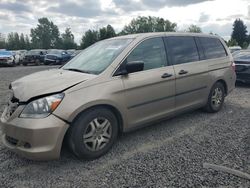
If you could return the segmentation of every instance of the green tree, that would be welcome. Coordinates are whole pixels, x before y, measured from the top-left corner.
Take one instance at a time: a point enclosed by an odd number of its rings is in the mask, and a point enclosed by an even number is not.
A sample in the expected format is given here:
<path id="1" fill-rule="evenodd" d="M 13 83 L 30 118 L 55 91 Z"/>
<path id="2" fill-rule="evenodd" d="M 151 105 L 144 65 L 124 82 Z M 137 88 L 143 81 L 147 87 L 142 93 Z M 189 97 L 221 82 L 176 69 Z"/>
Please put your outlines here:
<path id="1" fill-rule="evenodd" d="M 98 41 L 98 32 L 94 30 L 89 30 L 87 31 L 86 31 L 82 38 L 81 44 L 81 48 L 84 49 Z"/>
<path id="2" fill-rule="evenodd" d="M 60 45 L 60 35 L 58 27 L 51 21 L 48 20 L 48 18 L 42 18 L 38 19 L 38 24 L 36 28 L 31 29 L 31 40 L 33 48 L 41 48 L 45 49 L 56 48 Z"/>
<path id="3" fill-rule="evenodd" d="M 177 24 L 175 23 L 173 23 L 168 20 L 164 20 L 163 18 L 155 17 L 150 17 L 152 16 L 146 17 L 140 17 L 140 16 L 135 19 L 134 19 L 127 25 L 124 28 L 121 32 L 120 35 L 130 34 L 137 33 L 156 32 L 165 32 L 167 31 L 172 32 L 176 31 Z"/>
<path id="4" fill-rule="evenodd" d="M 19 49 L 26 49 L 26 45 L 24 35 L 25 34 L 21 33 L 19 43 Z"/>
<path id="5" fill-rule="evenodd" d="M 201 28 L 196 25 L 193 24 L 189 26 L 187 30 L 187 32 L 196 33 L 202 33 L 202 32 Z"/>
<path id="6" fill-rule="evenodd" d="M 245 49 L 247 49 L 249 45 L 249 44 L 246 40 L 243 44 L 242 48 Z"/>
<path id="7" fill-rule="evenodd" d="M 99 40 L 101 40 L 111 38 L 116 36 L 115 30 L 114 29 L 111 25 L 107 25 L 107 26 L 100 29 L 99 30 Z"/>
<path id="8" fill-rule="evenodd" d="M 16 33 L 12 32 L 8 34 L 7 39 L 7 49 L 12 50 L 18 50 L 20 41 L 19 40 L 19 34 L 15 32 Z"/>
<path id="9" fill-rule="evenodd" d="M 236 19 L 234 22 L 233 27 L 233 31 L 231 37 L 231 38 L 236 40 L 238 44 L 242 47 L 244 47 L 243 44 L 248 41 L 247 36 L 247 27 L 241 19 Z"/>
<path id="10" fill-rule="evenodd" d="M 20 46 L 20 40 L 19 35 L 16 31 L 14 34 L 14 50 L 18 50 Z"/>
<path id="11" fill-rule="evenodd" d="M 102 27 L 104 28 L 100 28 L 99 31 L 99 39 L 102 40 L 106 39 L 106 36 L 107 32 L 106 27 Z"/>
<path id="12" fill-rule="evenodd" d="M 0 49 L 6 49 L 7 47 L 7 45 L 5 41 L 3 40 L 1 40 L 0 43 Z"/>
<path id="13" fill-rule="evenodd" d="M 107 25 L 106 30 L 107 31 L 106 34 L 106 38 L 111 38 L 116 36 L 116 33 L 114 29 L 111 25 Z"/>
<path id="14" fill-rule="evenodd" d="M 78 46 L 77 45 L 74 41 L 74 37 L 73 33 L 72 33 L 70 28 L 66 28 L 64 33 L 62 35 L 62 48 L 65 49 L 74 49 Z"/>
<path id="15" fill-rule="evenodd" d="M 26 35 L 25 38 L 25 48 L 26 50 L 30 50 L 31 48 L 30 40 L 28 35 Z"/>
<path id="16" fill-rule="evenodd" d="M 238 46 L 238 44 L 236 40 L 231 38 L 227 43 L 227 44 L 229 47 L 232 46 Z"/>

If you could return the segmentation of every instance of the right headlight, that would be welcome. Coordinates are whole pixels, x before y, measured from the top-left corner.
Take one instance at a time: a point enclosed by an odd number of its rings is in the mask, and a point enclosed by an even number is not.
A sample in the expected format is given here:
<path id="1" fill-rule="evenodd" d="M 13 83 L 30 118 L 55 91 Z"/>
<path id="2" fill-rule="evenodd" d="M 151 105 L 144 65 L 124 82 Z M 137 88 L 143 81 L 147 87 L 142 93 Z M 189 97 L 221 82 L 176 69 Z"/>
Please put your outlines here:
<path id="1" fill-rule="evenodd" d="M 63 92 L 59 94 L 57 94 L 45 97 L 32 101 L 26 105 L 24 109 L 20 115 L 21 118 L 44 118 L 50 115 L 58 106 L 61 102 L 64 96 Z"/>

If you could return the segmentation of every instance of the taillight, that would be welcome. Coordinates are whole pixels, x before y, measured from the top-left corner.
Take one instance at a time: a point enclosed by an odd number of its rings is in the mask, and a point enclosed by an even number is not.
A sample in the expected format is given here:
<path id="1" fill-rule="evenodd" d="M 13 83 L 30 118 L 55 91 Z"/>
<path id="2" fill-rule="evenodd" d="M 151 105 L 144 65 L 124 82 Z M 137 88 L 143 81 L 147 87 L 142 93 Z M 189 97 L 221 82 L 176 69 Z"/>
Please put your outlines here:
<path id="1" fill-rule="evenodd" d="M 232 61 L 231 66 L 233 70 L 234 72 L 235 70 L 235 65 L 234 61 Z"/>

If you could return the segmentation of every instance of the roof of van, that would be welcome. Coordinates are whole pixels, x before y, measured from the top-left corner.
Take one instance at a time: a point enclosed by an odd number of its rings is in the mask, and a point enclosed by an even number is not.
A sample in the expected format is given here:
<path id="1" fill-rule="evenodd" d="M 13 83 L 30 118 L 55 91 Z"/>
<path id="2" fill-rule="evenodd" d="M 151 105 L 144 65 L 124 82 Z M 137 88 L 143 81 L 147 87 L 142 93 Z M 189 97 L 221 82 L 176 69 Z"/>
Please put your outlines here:
<path id="1" fill-rule="evenodd" d="M 115 37 L 116 39 L 121 38 L 119 39 L 126 38 L 144 38 L 154 36 L 172 36 L 170 35 L 175 36 L 194 36 L 207 37 L 216 38 L 220 38 L 219 36 L 210 34 L 196 33 L 180 32 L 151 32 L 149 33 L 142 33 L 126 35 Z"/>

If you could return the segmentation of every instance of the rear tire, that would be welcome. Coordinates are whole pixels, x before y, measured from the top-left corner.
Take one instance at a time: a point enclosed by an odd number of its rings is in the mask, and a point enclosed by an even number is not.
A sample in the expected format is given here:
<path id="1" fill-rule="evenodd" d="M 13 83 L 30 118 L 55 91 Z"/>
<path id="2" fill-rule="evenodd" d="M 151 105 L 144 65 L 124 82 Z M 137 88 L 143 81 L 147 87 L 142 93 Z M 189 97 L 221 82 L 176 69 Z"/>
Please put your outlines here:
<path id="1" fill-rule="evenodd" d="M 216 82 L 213 86 L 210 92 L 207 103 L 204 109 L 205 109 L 206 112 L 213 113 L 220 111 L 224 103 L 225 95 L 225 89 L 224 85 L 220 82 Z"/>
<path id="2" fill-rule="evenodd" d="M 67 142 L 70 149 L 78 158 L 82 158 L 91 160 L 99 157 L 103 155 L 108 152 L 113 145 L 117 138 L 118 132 L 118 123 L 117 119 L 113 113 L 113 112 L 106 108 L 98 107 L 99 108 L 94 108 L 80 114 L 75 120 L 69 129 L 67 133 Z"/>

